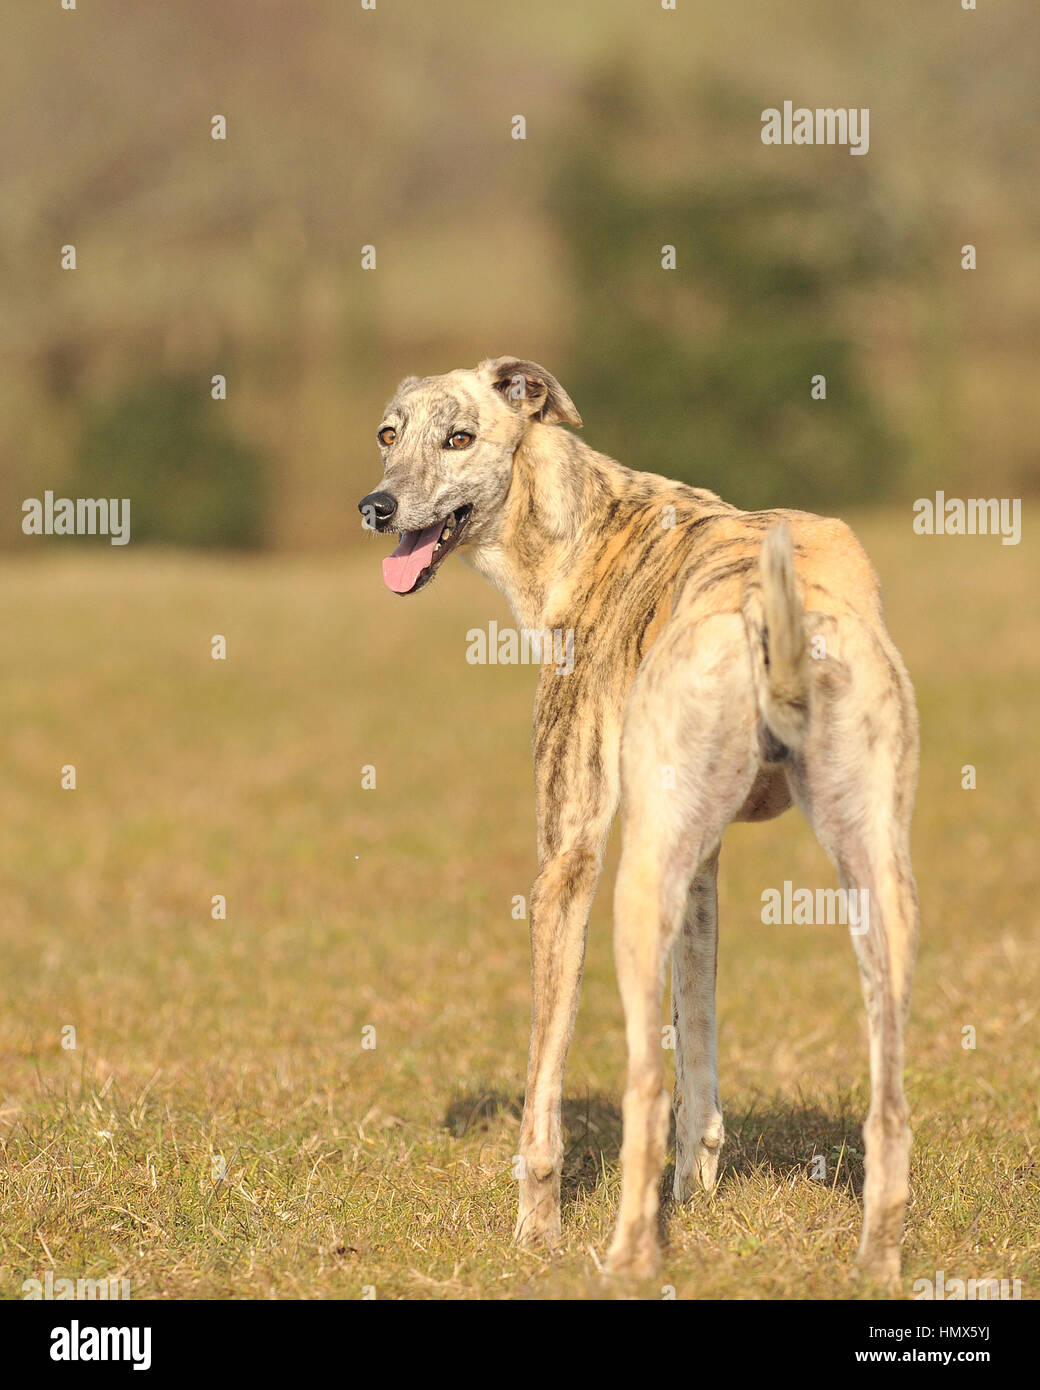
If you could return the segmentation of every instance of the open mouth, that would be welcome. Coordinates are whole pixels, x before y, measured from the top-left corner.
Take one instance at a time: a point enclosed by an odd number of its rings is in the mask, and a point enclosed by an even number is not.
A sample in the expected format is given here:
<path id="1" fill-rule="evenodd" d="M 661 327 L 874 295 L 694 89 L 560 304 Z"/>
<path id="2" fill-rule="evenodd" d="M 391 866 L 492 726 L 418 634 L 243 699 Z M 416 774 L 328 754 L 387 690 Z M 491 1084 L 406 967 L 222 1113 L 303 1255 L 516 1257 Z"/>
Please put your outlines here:
<path id="1" fill-rule="evenodd" d="M 393 592 L 403 595 L 416 592 L 427 584 L 440 564 L 458 544 L 471 516 L 473 506 L 466 504 L 452 511 L 446 518 L 421 530 L 404 532 L 397 548 L 383 560 L 383 576 L 386 584 Z"/>

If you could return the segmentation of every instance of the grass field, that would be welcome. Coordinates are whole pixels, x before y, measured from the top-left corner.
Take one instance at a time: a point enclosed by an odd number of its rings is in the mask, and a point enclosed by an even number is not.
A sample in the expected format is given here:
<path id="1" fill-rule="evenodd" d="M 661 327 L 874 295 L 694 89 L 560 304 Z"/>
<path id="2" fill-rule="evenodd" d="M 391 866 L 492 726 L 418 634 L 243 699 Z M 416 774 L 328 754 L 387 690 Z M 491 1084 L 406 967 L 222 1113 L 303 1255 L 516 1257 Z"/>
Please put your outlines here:
<path id="1" fill-rule="evenodd" d="M 428 593 L 402 604 L 381 587 L 378 540 L 337 558 L 226 560 L 82 548 L 0 561 L 0 726 L 0 1296 L 19 1299 L 25 1278 L 127 1276 L 134 1297 L 480 1298 L 601 1297 L 612 1292 L 597 1273 L 617 1203 L 623 1032 L 612 967 L 609 876 L 594 906 L 583 1000 L 568 1073 L 564 1245 L 554 1258 L 519 1252 L 510 1243 L 528 1015 L 528 928 L 511 913 L 535 872 L 529 733 L 533 669 L 467 665 L 465 631 L 508 616 L 502 600 L 455 560 Z M 1027 1299 L 1040 1289 L 1040 1174 L 1037 1163 L 1040 973 L 1037 840 L 1038 550 L 989 538 L 915 538 L 906 514 L 857 519 L 884 581 L 889 624 L 917 684 L 924 753 L 913 841 L 924 923 L 909 1048 L 908 1085 L 915 1135 L 905 1277 L 1020 1278 Z M 668 1243 L 660 1278 L 639 1291 L 647 1296 L 844 1298 L 867 1292 L 852 1277 L 862 1177 L 860 1125 L 867 1106 L 865 1027 L 852 949 L 842 928 L 763 926 L 763 887 L 833 884 L 833 872 L 795 812 L 773 824 L 730 831 L 721 868 L 720 1076 L 729 1137 L 718 1191 L 664 1212 Z M 210 638 L 227 636 L 227 661 L 211 660 Z M 227 920 L 211 918 L 212 895 L 226 895 Z M 826 1181 L 810 1177 L 814 1154 L 827 1158 Z M 977 767 L 977 789 L 963 791 L 961 768 Z M 76 790 L 60 787 L 65 764 L 76 765 Z"/>

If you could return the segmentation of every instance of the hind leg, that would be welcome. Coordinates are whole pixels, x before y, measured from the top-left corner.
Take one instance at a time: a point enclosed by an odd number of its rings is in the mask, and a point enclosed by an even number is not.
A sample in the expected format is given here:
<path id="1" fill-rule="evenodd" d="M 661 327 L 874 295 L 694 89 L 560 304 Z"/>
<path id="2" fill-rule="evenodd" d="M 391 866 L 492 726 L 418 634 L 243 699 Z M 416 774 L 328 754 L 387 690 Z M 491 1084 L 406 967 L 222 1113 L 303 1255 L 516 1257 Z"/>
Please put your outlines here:
<path id="1" fill-rule="evenodd" d="M 904 1042 L 918 929 L 917 895 L 909 857 L 909 823 L 917 770 L 917 722 L 911 686 L 901 661 L 884 636 L 863 627 L 842 633 L 847 662 L 838 662 L 820 679 L 807 746 L 791 768 L 791 788 L 837 868 L 843 887 L 858 890 L 862 920 L 852 928 L 867 1014 L 872 1099 L 864 1128 L 865 1160 L 864 1217 L 858 1260 L 865 1274 L 891 1286 L 898 1282 L 904 1215 L 907 1198 L 911 1134 L 903 1086 Z"/>
<path id="2" fill-rule="evenodd" d="M 717 884 L 718 853 L 706 860 L 691 883 L 684 921 L 672 954 L 673 1021 L 676 1033 L 674 1110 L 676 1152 L 673 1191 L 676 1202 L 688 1201 L 695 1181 L 708 1191 L 715 1185 L 724 1131 L 718 1091 L 715 1004 L 718 932 Z"/>
<path id="3" fill-rule="evenodd" d="M 911 1133 L 903 1084 L 905 1027 L 909 1010 L 913 960 L 917 930 L 917 892 L 904 848 L 887 835 L 869 838 L 846 854 L 843 880 L 871 891 L 869 919 L 865 933 L 854 937 L 866 1006 L 870 1053 L 871 1103 L 864 1129 L 865 1155 L 864 1219 L 858 1258 L 866 1276 L 891 1285 L 900 1279 L 901 1245 L 908 1188 Z"/>
<path id="4" fill-rule="evenodd" d="M 686 914 L 691 878 L 702 884 L 714 878 L 714 863 L 723 831 L 744 802 L 757 771 L 754 702 L 742 619 L 730 616 L 685 624 L 662 635 L 633 686 L 622 743 L 622 855 L 615 891 L 615 958 L 625 1017 L 629 1064 L 623 1108 L 622 1198 L 607 1267 L 612 1271 L 647 1276 L 656 1266 L 658 1189 L 665 1154 L 669 1100 L 664 1084 L 661 1013 L 665 966 Z M 707 1017 L 702 994 L 681 987 L 682 1011 L 692 1023 L 686 1036 L 703 1036 Z M 680 964 L 680 978 L 691 982 L 703 975 L 704 940 Z M 703 1062 L 684 1073 L 704 1080 Z"/>

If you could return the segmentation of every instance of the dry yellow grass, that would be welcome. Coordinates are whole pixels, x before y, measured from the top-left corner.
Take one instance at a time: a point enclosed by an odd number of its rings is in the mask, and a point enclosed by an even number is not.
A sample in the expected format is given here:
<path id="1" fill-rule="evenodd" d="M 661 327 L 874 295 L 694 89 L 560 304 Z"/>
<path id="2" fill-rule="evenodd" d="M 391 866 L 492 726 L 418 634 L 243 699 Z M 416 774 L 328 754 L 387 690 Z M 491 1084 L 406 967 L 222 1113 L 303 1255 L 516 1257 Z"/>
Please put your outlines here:
<path id="1" fill-rule="evenodd" d="M 3 945 L 0 1029 L 0 1295 L 18 1299 L 27 1277 L 127 1275 L 134 1297 L 359 1297 L 368 1285 L 381 1297 L 602 1297 L 596 1266 L 616 1207 L 623 1036 L 611 960 L 608 890 L 595 903 L 584 996 L 568 1075 L 564 1247 L 554 1259 L 519 1252 L 509 1243 L 528 1010 L 527 924 L 511 917 L 512 896 L 528 893 L 534 866 L 529 731 L 533 670 L 467 665 L 465 630 L 506 616 L 501 600 L 457 562 L 415 602 L 394 601 L 379 582 L 379 542 L 331 559 L 224 560 L 61 549 L 0 566 L 0 613 L 7 657 L 1 675 L 0 881 Z M 923 1275 L 1020 1277 L 1029 1298 L 1040 1281 L 1040 1186 L 1036 1170 L 1038 965 L 1035 712 L 1040 662 L 1036 551 L 990 539 L 914 538 L 907 516 L 863 518 L 860 530 L 884 578 L 889 622 L 918 686 L 924 761 L 913 845 L 925 919 L 910 1045 L 909 1091 L 916 1133 L 905 1284 Z M 660 1280 L 683 1297 L 851 1297 L 867 1056 L 852 950 L 841 929 L 762 926 L 760 891 L 784 882 L 831 884 L 831 869 L 794 813 L 764 828 L 735 827 L 723 851 L 719 1069 L 730 1137 L 720 1189 L 666 1215 L 668 1245 Z M 210 660 L 212 634 L 228 636 L 228 661 Z M 827 1182 L 809 1178 L 813 1154 L 828 1158 Z M 77 790 L 60 789 L 59 768 L 76 764 Z M 978 767 L 978 790 L 961 790 L 963 764 Z M 216 893 L 227 895 L 227 921 L 209 915 Z M 977 1029 L 977 1049 L 962 1048 L 963 1027 Z M 61 1047 L 65 1026 L 76 1028 L 76 1050 Z M 362 767 L 371 764 L 377 788 L 362 789 Z"/>

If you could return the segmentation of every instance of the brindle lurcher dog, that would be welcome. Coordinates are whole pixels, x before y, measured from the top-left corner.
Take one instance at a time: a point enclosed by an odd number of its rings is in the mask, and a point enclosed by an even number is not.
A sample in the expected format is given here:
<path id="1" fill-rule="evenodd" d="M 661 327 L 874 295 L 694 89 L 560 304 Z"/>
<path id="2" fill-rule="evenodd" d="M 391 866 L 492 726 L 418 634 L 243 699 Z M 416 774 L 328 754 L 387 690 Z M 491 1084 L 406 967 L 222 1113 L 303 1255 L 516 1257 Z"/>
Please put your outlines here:
<path id="1" fill-rule="evenodd" d="M 671 953 L 675 1055 L 675 1198 L 688 1199 L 695 1178 L 708 1190 L 715 1185 L 723 1134 L 716 1070 L 717 863 L 721 838 L 729 822 L 764 820 L 798 803 L 848 889 L 868 890 L 869 919 L 853 936 L 867 1009 L 871 1086 L 860 1263 L 868 1275 L 890 1284 L 898 1279 L 911 1138 L 901 1076 L 918 915 L 907 837 L 917 771 L 917 717 L 909 676 L 885 629 L 876 575 L 855 537 L 843 522 L 792 510 L 742 512 L 709 492 L 621 466 L 557 426 L 582 424 L 571 398 L 551 374 L 535 363 L 505 356 L 472 369 L 402 381 L 378 432 L 385 472 L 380 488 L 359 504 L 368 526 L 403 536 L 383 565 L 386 584 L 398 594 L 421 590 L 454 548 L 506 595 L 523 630 L 574 630 L 573 670 L 542 665 L 533 715 L 539 870 L 531 896 L 533 1019 L 520 1149 L 523 1162 L 516 1237 L 523 1245 L 554 1244 L 560 1236 L 561 1086 L 582 974 L 587 922 L 606 838 L 620 800 L 624 844 L 615 890 L 615 952 L 628 1044 L 620 1210 L 607 1268 L 645 1276 L 656 1267 L 659 1184 L 669 1126 L 659 1019 L 666 964 Z"/>

